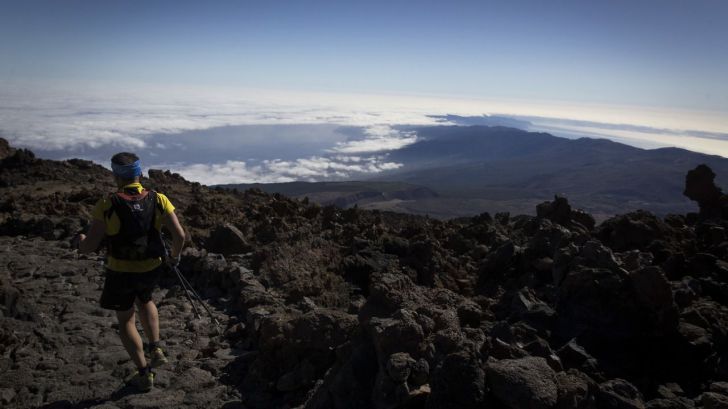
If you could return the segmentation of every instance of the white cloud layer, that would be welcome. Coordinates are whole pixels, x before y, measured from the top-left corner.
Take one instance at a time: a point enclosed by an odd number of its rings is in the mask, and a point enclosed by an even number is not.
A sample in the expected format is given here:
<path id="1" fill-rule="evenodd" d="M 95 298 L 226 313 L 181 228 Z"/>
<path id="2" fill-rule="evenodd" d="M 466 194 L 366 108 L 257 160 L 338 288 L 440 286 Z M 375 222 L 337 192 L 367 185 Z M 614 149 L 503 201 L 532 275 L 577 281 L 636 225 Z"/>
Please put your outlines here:
<path id="1" fill-rule="evenodd" d="M 329 123 L 357 126 L 384 126 L 398 124 L 435 124 L 433 120 L 426 116 L 429 112 L 416 105 L 379 104 L 370 97 L 368 103 L 350 96 L 290 93 L 272 91 L 242 90 L 127 88 L 85 88 L 81 91 L 62 86 L 48 87 L 40 89 L 0 83 L 0 131 L 16 144 L 36 149 L 73 151 L 88 148 L 94 149 L 104 145 L 120 145 L 140 148 L 146 146 L 152 135 L 162 133 L 168 134 L 226 126 L 261 124 L 312 124 Z M 375 144 L 356 144 L 340 147 L 341 152 L 373 152 L 376 143 L 382 144 L 382 151 L 400 146 L 408 140 L 393 139 L 391 131 L 386 135 L 371 134 L 377 139 Z"/>
<path id="2" fill-rule="evenodd" d="M 365 133 L 366 137 L 365 139 L 342 142 L 337 143 L 335 147 L 329 150 L 333 152 L 349 154 L 366 153 L 389 151 L 399 149 L 416 142 L 417 138 L 415 132 L 405 132 L 396 130 L 384 125 L 375 125 L 366 128 Z"/>
<path id="3" fill-rule="evenodd" d="M 161 149 L 153 136 L 237 125 L 330 124 L 366 127 L 365 135 L 335 142 L 315 156 L 304 152 L 296 159 L 259 158 L 255 161 L 221 156 L 215 163 L 187 163 L 170 167 L 192 180 L 209 183 L 272 182 L 342 178 L 394 169 L 402 165 L 386 161 L 386 152 L 401 148 L 417 141 L 417 134 L 397 130 L 392 126 L 401 124 L 428 125 L 443 124 L 430 116 L 446 114 L 469 115 L 495 114 L 590 121 L 606 124 L 629 124 L 645 126 L 645 130 L 602 127 L 580 127 L 570 124 L 545 123 L 541 128 L 568 133 L 573 137 L 581 135 L 607 138 L 642 147 L 675 146 L 728 157 L 728 140 L 687 133 L 655 132 L 661 130 L 695 129 L 703 132 L 728 133 L 728 116 L 723 113 L 696 112 L 624 107 L 567 104 L 554 102 L 526 103 L 519 101 L 443 98 L 416 96 L 332 94 L 212 88 L 109 86 L 105 84 L 28 84 L 0 82 L 0 135 L 10 140 L 13 145 L 48 151 L 62 151 L 71 156 L 83 157 L 85 152 L 107 146 L 140 149 L 149 146 Z"/>
<path id="4" fill-rule="evenodd" d="M 276 160 L 265 160 L 258 164 L 249 164 L 243 161 L 228 161 L 224 163 L 206 164 L 197 164 L 178 166 L 169 166 L 173 171 L 178 173 L 190 180 L 203 180 L 208 184 L 261 183 L 277 183 L 297 181 L 319 181 L 327 179 L 345 179 L 357 175 L 378 173 L 399 168 L 402 164 L 387 161 L 384 156 L 356 157 L 337 156 L 331 157 L 320 157 L 315 156 L 292 161 Z"/>
<path id="5" fill-rule="evenodd" d="M 573 119 L 616 124 L 632 124 L 669 129 L 694 129 L 702 131 L 728 133 L 728 115 L 721 112 L 700 112 L 630 107 L 603 106 L 554 102 L 532 102 L 501 100 L 441 98 L 418 96 L 332 94 L 222 88 L 115 86 L 89 83 L 33 84 L 0 82 L 0 130 L 15 142 L 30 147 L 53 149 L 74 149 L 82 146 L 95 147 L 103 144 L 126 143 L 143 146 L 148 136 L 157 133 L 170 133 L 223 126 L 253 124 L 299 124 L 332 123 L 357 126 L 382 126 L 400 124 L 437 124 L 429 115 L 438 114 L 479 115 L 484 113 Z"/>

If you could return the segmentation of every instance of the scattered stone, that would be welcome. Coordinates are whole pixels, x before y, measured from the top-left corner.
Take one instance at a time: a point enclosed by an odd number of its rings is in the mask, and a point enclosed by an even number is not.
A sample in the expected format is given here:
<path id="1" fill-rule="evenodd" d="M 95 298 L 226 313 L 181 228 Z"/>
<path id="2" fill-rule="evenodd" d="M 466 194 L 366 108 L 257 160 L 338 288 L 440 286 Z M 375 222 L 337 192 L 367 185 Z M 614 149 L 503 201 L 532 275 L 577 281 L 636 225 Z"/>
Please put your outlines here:
<path id="1" fill-rule="evenodd" d="M 15 398 L 16 394 L 15 390 L 14 390 L 10 388 L 4 388 L 0 389 L 0 402 L 1 402 L 5 405 L 9 405 L 13 400 Z"/>

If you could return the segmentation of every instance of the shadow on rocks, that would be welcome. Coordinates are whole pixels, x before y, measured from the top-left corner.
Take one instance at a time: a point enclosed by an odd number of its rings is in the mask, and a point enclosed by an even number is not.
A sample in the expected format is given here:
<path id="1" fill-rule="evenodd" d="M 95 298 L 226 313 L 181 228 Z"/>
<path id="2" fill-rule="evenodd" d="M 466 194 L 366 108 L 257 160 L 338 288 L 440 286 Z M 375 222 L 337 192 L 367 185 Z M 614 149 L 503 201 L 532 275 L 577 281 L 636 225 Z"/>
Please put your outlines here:
<path id="1" fill-rule="evenodd" d="M 111 402 L 117 401 L 127 396 L 145 393 L 129 385 L 125 385 L 112 393 L 108 398 L 104 399 L 96 398 L 83 400 L 76 403 L 73 403 L 67 400 L 56 401 L 42 406 L 41 409 L 85 409 L 105 404 Z"/>

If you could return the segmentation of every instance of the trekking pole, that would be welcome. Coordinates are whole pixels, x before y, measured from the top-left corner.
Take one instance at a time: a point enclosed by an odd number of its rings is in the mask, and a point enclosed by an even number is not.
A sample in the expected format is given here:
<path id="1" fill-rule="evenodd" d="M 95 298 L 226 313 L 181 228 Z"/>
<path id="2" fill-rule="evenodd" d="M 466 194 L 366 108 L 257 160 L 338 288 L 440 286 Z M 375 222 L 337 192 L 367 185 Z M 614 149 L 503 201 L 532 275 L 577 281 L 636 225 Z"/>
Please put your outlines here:
<path id="1" fill-rule="evenodd" d="M 186 287 L 185 282 L 183 278 L 180 274 L 179 270 L 175 267 L 175 271 L 182 287 L 187 298 L 194 311 L 196 318 L 200 319 L 200 315 L 199 312 L 192 299 L 190 295 L 190 290 Z"/>
<path id="2" fill-rule="evenodd" d="M 183 285 L 190 289 L 192 293 L 198 301 L 207 312 L 209 315 L 211 320 L 215 325 L 217 329 L 218 333 L 220 333 L 220 324 L 204 301 L 194 289 L 184 276 L 175 265 L 174 269 L 179 278 Z"/>
<path id="3" fill-rule="evenodd" d="M 200 319 L 201 317 L 198 310 L 193 301 L 190 295 L 190 288 L 186 285 L 186 281 L 176 266 L 168 266 L 174 270 L 187 299 L 193 309 L 196 318 Z M 160 232 L 161 241 L 163 246 L 164 252 L 164 258 L 165 262 L 170 256 L 170 252 L 169 247 L 167 242 L 164 238 L 164 234 Z"/>
<path id="4" fill-rule="evenodd" d="M 222 334 L 219 322 L 216 319 L 206 304 L 180 271 L 177 265 L 172 266 L 172 268 L 175 272 L 185 292 L 187 298 L 194 310 L 196 318 L 201 318 L 198 310 L 190 296 L 190 291 L 197 300 L 209 314 L 210 318 L 216 327 L 218 334 Z M 162 234 L 162 241 L 164 249 L 165 258 L 169 257 L 169 248 Z"/>

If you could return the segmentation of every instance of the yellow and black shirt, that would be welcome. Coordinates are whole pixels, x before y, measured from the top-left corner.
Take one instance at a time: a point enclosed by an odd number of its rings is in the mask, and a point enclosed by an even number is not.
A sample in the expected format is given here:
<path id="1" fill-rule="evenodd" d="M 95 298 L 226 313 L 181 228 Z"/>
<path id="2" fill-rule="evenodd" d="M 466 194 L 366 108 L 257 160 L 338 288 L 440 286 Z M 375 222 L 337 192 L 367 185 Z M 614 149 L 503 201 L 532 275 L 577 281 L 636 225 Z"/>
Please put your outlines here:
<path id="1" fill-rule="evenodd" d="M 108 255 L 106 267 L 110 270 L 118 272 L 125 272 L 142 273 L 151 271 L 158 267 L 162 264 L 162 259 L 159 257 L 142 260 L 121 260 Z M 92 212 L 92 219 L 104 222 L 106 227 L 105 232 L 107 236 L 112 236 L 118 234 L 121 227 L 119 217 L 113 212 L 109 212 L 112 206 L 111 198 L 107 196 L 99 200 L 96 204 Z M 157 200 L 155 223 L 155 228 L 161 232 L 162 216 L 172 212 L 176 209 L 165 195 L 157 192 L 156 196 Z M 123 191 L 135 190 L 140 194 L 143 190 L 141 183 L 133 183 L 122 187 Z"/>

